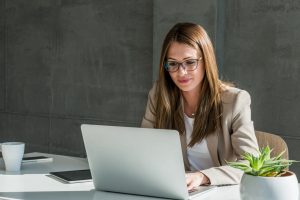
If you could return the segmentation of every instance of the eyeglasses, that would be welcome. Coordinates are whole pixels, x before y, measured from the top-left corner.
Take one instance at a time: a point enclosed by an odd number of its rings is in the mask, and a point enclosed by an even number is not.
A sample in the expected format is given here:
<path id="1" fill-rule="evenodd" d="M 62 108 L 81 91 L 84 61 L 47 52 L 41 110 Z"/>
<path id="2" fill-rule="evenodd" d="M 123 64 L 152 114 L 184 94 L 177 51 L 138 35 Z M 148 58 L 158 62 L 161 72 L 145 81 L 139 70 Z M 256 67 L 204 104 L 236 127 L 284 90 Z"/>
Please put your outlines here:
<path id="1" fill-rule="evenodd" d="M 180 66 L 182 66 L 184 70 L 188 71 L 192 71 L 196 69 L 198 65 L 198 61 L 203 59 L 202 58 L 201 56 L 199 59 L 189 59 L 182 62 L 180 62 L 169 60 L 165 61 L 164 66 L 165 69 L 169 72 L 174 72 L 178 71 Z"/>

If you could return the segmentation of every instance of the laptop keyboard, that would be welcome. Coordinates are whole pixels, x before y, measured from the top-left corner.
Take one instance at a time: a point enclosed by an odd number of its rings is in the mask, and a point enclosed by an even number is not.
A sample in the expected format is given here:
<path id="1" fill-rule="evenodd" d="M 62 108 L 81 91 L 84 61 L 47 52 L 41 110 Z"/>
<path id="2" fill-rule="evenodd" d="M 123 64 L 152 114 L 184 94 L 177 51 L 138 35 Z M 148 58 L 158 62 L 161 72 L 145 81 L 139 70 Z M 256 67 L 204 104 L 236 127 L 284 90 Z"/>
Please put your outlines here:
<path id="1" fill-rule="evenodd" d="M 203 194 L 211 190 L 216 188 L 216 186 L 201 186 L 197 187 L 193 189 L 188 191 L 190 198 L 196 197 L 197 196 L 201 194 Z"/>
<path id="2" fill-rule="evenodd" d="M 189 195 L 190 194 L 194 192 L 198 191 L 198 188 L 195 188 L 188 191 Z"/>

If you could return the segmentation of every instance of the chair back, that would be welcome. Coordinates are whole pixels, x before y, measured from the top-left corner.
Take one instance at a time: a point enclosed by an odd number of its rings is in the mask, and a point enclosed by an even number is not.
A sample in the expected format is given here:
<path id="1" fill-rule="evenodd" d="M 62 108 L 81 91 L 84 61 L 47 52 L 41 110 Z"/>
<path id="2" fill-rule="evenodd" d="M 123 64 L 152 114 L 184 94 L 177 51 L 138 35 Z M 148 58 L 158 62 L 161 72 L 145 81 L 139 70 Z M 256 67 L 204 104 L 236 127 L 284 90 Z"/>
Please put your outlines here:
<path id="1" fill-rule="evenodd" d="M 270 149 L 274 149 L 273 150 L 271 153 L 271 157 L 273 157 L 285 150 L 285 152 L 282 156 L 282 158 L 287 159 L 289 158 L 288 151 L 288 147 L 285 141 L 280 136 L 273 134 L 265 132 L 259 131 L 255 131 L 259 147 L 260 148 L 264 147 L 268 145 L 269 145 Z"/>

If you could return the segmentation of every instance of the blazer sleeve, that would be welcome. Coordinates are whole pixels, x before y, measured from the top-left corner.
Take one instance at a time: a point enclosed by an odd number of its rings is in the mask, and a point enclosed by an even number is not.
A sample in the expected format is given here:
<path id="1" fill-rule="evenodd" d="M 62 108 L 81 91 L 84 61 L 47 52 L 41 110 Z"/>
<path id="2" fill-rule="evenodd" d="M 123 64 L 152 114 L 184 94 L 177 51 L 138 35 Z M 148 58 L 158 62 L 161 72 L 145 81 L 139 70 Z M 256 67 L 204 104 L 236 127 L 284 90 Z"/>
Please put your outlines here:
<path id="1" fill-rule="evenodd" d="M 245 152 L 253 153 L 257 155 L 257 151 L 258 147 L 257 140 L 255 134 L 253 123 L 251 119 L 251 111 L 250 107 L 251 101 L 250 95 L 245 91 L 241 90 L 236 96 L 235 101 L 232 106 L 231 128 L 228 132 L 233 150 L 234 154 L 236 154 L 232 156 L 237 158 L 233 161 L 245 162 L 241 159 L 241 155 Z M 224 165 L 219 167 L 215 167 L 207 169 L 200 171 L 204 174 L 210 179 L 211 185 L 234 184 L 239 184 L 241 180 L 243 173 L 241 170 L 231 167 L 223 163 Z"/>
<path id="2" fill-rule="evenodd" d="M 251 110 L 250 108 L 251 100 L 250 96 L 248 92 L 241 90 L 237 96 L 236 102 L 234 108 L 233 106 L 232 130 L 231 139 L 233 148 L 240 161 L 241 157 L 241 154 L 245 153 L 243 152 L 248 152 L 255 155 L 258 155 L 258 149 L 259 149 L 257 140 L 254 129 L 253 122 L 251 119 Z"/>
<path id="3" fill-rule="evenodd" d="M 155 108 L 156 102 L 155 97 L 156 83 L 155 83 L 150 91 L 149 91 L 147 104 L 146 107 L 145 114 L 142 120 L 141 127 L 144 128 L 154 128 L 155 120 Z"/>

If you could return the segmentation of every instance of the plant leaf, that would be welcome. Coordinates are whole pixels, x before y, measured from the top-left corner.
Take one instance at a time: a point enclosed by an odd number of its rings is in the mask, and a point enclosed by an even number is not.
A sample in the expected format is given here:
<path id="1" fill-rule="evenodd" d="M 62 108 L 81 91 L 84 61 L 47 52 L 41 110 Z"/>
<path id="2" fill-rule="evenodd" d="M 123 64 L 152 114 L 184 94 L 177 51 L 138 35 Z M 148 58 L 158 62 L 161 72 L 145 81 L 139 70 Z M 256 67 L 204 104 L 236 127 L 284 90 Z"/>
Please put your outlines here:
<path id="1" fill-rule="evenodd" d="M 264 147 L 259 150 L 258 151 L 258 156 L 245 152 L 240 157 L 244 160 L 240 160 L 235 162 L 226 162 L 229 166 L 242 170 L 246 173 L 251 175 L 258 176 L 279 176 L 285 173 L 285 171 L 289 165 L 290 166 L 293 163 L 299 161 L 283 159 L 281 157 L 284 153 L 286 151 L 284 151 L 280 153 L 276 156 L 271 158 L 271 152 L 274 150 L 269 148 L 269 146 Z"/>

